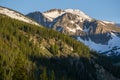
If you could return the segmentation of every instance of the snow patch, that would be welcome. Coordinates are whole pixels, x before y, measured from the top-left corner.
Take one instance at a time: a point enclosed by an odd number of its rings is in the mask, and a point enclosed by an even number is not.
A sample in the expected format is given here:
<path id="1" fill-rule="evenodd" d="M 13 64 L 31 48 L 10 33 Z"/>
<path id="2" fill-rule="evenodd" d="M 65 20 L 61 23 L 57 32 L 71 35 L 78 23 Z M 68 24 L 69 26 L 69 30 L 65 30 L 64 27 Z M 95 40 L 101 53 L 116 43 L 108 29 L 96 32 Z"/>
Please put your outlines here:
<path id="1" fill-rule="evenodd" d="M 89 33 L 87 32 L 91 29 L 86 27 L 87 26 L 84 26 L 84 30 L 83 31 L 87 33 Z"/>
<path id="2" fill-rule="evenodd" d="M 92 50 L 94 50 L 98 52 L 102 52 L 106 51 L 107 47 L 107 45 L 97 44 L 94 42 L 90 40 L 92 39 L 86 40 L 84 40 L 79 37 L 77 37 L 77 40 L 84 43 L 85 45 L 90 46 L 88 47 Z"/>
<path id="3" fill-rule="evenodd" d="M 78 19 L 82 22 L 87 19 L 87 20 L 91 21 L 93 19 L 91 18 L 81 11 L 77 9 L 73 10 L 74 9 L 67 9 L 65 10 L 60 12 L 56 10 L 57 11 L 45 12 L 42 14 L 49 19 L 51 21 L 52 21 L 56 18 L 66 13 L 71 13 L 79 16 Z"/>
<path id="4" fill-rule="evenodd" d="M 28 23 L 36 25 L 40 25 L 39 24 L 29 19 L 18 13 L 14 11 L 10 10 L 9 9 L 0 7 L 0 13 L 10 17 L 14 19 L 15 19 Z"/>
<path id="5" fill-rule="evenodd" d="M 78 30 L 81 30 L 82 32 L 82 28 L 78 25 L 76 23 L 76 28 L 70 29 L 72 28 L 66 27 L 69 31 L 70 31 L 74 33 Z"/>
<path id="6" fill-rule="evenodd" d="M 75 33 L 76 31 L 76 29 L 72 29 L 68 27 L 66 27 L 69 31 Z"/>
<path id="7" fill-rule="evenodd" d="M 99 22 L 103 25 L 106 26 L 103 22 Z"/>
<path id="8" fill-rule="evenodd" d="M 108 38 L 111 34 L 109 33 L 107 33 Z"/>
<path id="9" fill-rule="evenodd" d="M 101 21 L 107 24 L 116 24 L 114 22 L 106 21 Z"/>
<path id="10" fill-rule="evenodd" d="M 77 40 L 83 43 L 87 46 L 90 46 L 88 47 L 92 50 L 98 51 L 97 52 L 101 53 L 112 50 L 116 47 L 119 50 L 117 50 L 113 51 L 118 54 L 117 55 L 120 54 L 120 53 L 120 49 L 118 48 L 120 48 L 120 38 L 115 35 L 114 33 L 110 33 L 109 36 L 110 34 L 112 38 L 109 40 L 108 45 L 98 44 L 92 41 L 90 40 L 92 39 L 86 40 L 84 40 L 79 37 L 77 37 Z M 112 54 L 110 53 L 106 54 L 108 55 Z M 118 52 L 119 52 L 119 53 L 118 53 Z"/>
<path id="11" fill-rule="evenodd" d="M 73 21 L 69 21 L 73 24 L 76 22 Z"/>
<path id="12" fill-rule="evenodd" d="M 112 39 L 110 40 L 109 40 L 108 44 L 111 48 L 117 46 L 115 47 L 119 47 L 120 49 L 120 38 L 119 37 L 114 34 L 116 33 L 111 33 L 111 35 Z"/>
<path id="13" fill-rule="evenodd" d="M 81 30 L 82 32 L 82 28 L 77 24 L 76 23 L 77 28 L 76 26 L 76 30 Z"/>
<path id="14" fill-rule="evenodd" d="M 62 12 L 54 11 L 52 12 L 46 12 L 42 14 L 47 17 L 50 21 L 54 21 L 52 20 L 60 16 L 66 12 Z"/>
<path id="15" fill-rule="evenodd" d="M 85 20 L 87 19 L 88 20 L 92 20 L 92 18 L 91 18 L 81 11 L 77 9 L 73 10 L 74 9 L 66 9 L 65 12 L 68 12 L 79 16 L 81 21 L 81 18 Z"/>

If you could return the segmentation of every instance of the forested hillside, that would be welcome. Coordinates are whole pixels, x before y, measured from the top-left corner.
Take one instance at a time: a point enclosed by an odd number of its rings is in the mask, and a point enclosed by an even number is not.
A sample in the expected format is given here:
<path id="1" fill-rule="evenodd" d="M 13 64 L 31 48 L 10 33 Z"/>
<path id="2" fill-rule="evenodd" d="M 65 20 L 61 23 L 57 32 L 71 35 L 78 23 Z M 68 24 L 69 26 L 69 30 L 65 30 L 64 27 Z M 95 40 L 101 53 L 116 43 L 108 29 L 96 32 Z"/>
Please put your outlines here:
<path id="1" fill-rule="evenodd" d="M 0 80 L 119 80 L 120 76 L 120 69 L 119 67 L 115 67 L 108 61 L 106 57 L 97 55 L 96 53 L 92 51 L 86 46 L 82 43 L 79 42 L 68 36 L 55 31 L 50 29 L 45 29 L 47 28 L 37 26 L 20 21 L 16 20 L 0 14 Z"/>

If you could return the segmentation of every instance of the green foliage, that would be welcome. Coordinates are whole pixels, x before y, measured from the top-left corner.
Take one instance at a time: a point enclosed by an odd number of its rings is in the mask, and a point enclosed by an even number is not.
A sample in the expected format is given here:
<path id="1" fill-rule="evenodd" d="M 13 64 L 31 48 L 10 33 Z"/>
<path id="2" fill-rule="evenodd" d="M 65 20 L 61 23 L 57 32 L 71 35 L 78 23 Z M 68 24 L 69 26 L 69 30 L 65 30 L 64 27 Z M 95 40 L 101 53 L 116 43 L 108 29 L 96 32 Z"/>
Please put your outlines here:
<path id="1" fill-rule="evenodd" d="M 51 45 L 50 50 L 53 55 L 54 55 L 58 54 L 59 46 L 55 44 L 56 45 Z"/>
<path id="2" fill-rule="evenodd" d="M 95 74 L 95 73 L 93 65 L 88 61 L 90 60 L 92 55 L 89 48 L 82 43 L 66 35 L 60 33 L 53 30 L 33 25 L 20 21 L 12 19 L 6 16 L 0 14 L 0 80 L 47 80 L 86 80 L 90 79 L 92 80 L 96 80 L 96 78 L 94 78 Z M 56 57 L 56 56 L 60 51 L 63 55 L 67 55 L 60 50 L 66 45 L 74 50 L 66 57 L 62 56 Z M 116 68 L 114 74 L 115 76 L 119 77 L 117 73 L 117 71 L 120 71 L 120 69 L 118 68 Z M 103 66 L 108 70 L 111 70 L 106 68 L 112 65 L 100 64 Z M 54 42 L 52 42 L 56 44 L 50 44 L 49 41 L 50 39 L 54 39 Z M 77 59 L 75 55 L 75 57 L 71 57 L 72 54 L 78 54 Z M 43 44 L 41 48 L 41 43 L 45 43 L 43 42 L 46 41 L 45 47 Z M 60 42 L 65 44 L 59 44 L 59 40 Z M 50 54 L 54 57 L 52 57 L 49 55 L 47 54 Z M 46 50 L 46 53 L 43 51 Z M 86 66 L 88 67 L 83 67 Z M 92 75 L 92 79 L 91 77 Z"/>
<path id="3" fill-rule="evenodd" d="M 4 80 L 4 70 L 2 64 L 2 56 L 0 54 L 0 80 Z"/>
<path id="4" fill-rule="evenodd" d="M 46 68 L 44 68 L 43 72 L 40 76 L 40 80 L 48 80 L 47 71 L 46 73 Z"/>
<path id="5" fill-rule="evenodd" d="M 13 75 L 13 80 L 27 80 L 27 69 L 26 71 L 24 64 L 25 66 L 24 60 L 21 58 L 23 58 L 22 55 L 18 55 L 18 57 L 15 62 L 15 67 Z"/>
<path id="6" fill-rule="evenodd" d="M 53 70 L 52 69 L 51 75 L 51 79 L 49 80 L 55 80 L 55 74 Z"/>

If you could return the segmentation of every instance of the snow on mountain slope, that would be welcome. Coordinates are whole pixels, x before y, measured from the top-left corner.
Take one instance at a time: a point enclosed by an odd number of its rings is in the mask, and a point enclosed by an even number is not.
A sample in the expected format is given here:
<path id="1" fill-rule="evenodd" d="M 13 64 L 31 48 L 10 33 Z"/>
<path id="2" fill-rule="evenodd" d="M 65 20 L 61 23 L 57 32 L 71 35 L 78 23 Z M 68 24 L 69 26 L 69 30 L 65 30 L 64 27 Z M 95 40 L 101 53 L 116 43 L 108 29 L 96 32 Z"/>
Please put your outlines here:
<path id="1" fill-rule="evenodd" d="M 84 40 L 79 37 L 77 37 L 77 40 L 83 42 L 85 45 L 90 46 L 88 47 L 92 50 L 94 50 L 100 53 L 103 53 L 108 51 L 109 52 L 105 54 L 109 56 L 111 55 L 111 54 L 110 50 L 114 50 L 115 48 L 114 54 L 117 55 L 115 56 L 120 55 L 120 39 L 117 35 L 116 37 L 116 34 L 111 32 L 110 36 L 111 34 L 111 39 L 109 40 L 107 45 L 102 44 L 98 44 L 92 41 L 90 40 L 92 39 L 86 40 Z M 117 49 L 118 49 L 118 50 L 117 51 Z"/>
<path id="2" fill-rule="evenodd" d="M 68 35 L 70 35 L 76 37 L 77 37 L 77 39 L 87 45 L 90 49 L 98 52 L 101 53 L 107 52 L 108 53 L 104 53 L 108 55 L 119 53 L 120 54 L 120 36 L 120 29 L 115 23 L 107 21 L 100 20 L 96 20 L 96 19 L 90 17 L 81 11 L 76 9 L 69 9 L 63 10 L 57 9 L 54 9 L 47 11 L 43 13 L 40 13 L 44 15 L 43 17 L 46 17 L 42 20 L 44 21 L 39 24 L 41 24 L 43 23 L 47 25 L 46 27 L 48 27 L 54 30 L 56 30 Z M 33 19 L 35 20 L 34 17 Z M 36 17 L 38 17 L 37 15 Z M 38 20 L 37 22 L 39 22 Z"/>
<path id="3" fill-rule="evenodd" d="M 3 14 L 12 18 L 15 19 L 28 23 L 36 25 L 40 25 L 34 21 L 33 21 L 30 19 L 19 13 L 15 11 L 2 7 L 0 7 L 0 14 Z"/>
<path id="4" fill-rule="evenodd" d="M 77 37 L 77 40 L 84 43 L 85 45 L 90 46 L 88 47 L 92 50 L 98 51 L 96 52 L 101 52 L 102 51 L 103 52 L 107 50 L 107 45 L 99 44 L 98 44 L 94 42 L 90 40 L 92 39 L 86 40 L 84 40 L 79 37 Z M 104 49 L 104 50 L 103 51 L 103 49 Z"/>
<path id="5" fill-rule="evenodd" d="M 52 20 L 60 16 L 65 13 L 64 11 L 56 9 L 53 9 L 51 10 L 43 13 L 44 17 L 45 15 L 50 21 L 54 21 Z"/>
<path id="6" fill-rule="evenodd" d="M 72 29 L 68 27 L 66 27 L 69 31 L 74 33 L 78 30 L 81 30 L 82 32 L 82 28 L 81 28 L 76 24 L 77 27 L 73 29 Z"/>
<path id="7" fill-rule="evenodd" d="M 53 9 L 51 10 L 43 13 L 44 17 L 45 16 L 51 21 L 52 21 L 56 18 L 66 13 L 70 13 L 76 15 L 78 15 L 78 19 L 81 20 L 87 20 L 91 21 L 93 19 L 91 18 L 81 11 L 77 9 L 73 10 L 75 9 L 71 9 L 61 10 L 57 9 Z"/>
<path id="8" fill-rule="evenodd" d="M 86 20 L 92 20 L 92 18 L 91 18 L 87 15 L 81 11 L 77 9 L 73 10 L 74 9 L 66 9 L 65 12 L 67 12 L 77 15 L 84 20 L 88 19 Z"/>
<path id="9" fill-rule="evenodd" d="M 114 22 L 106 21 L 101 21 L 107 24 L 116 24 Z"/>

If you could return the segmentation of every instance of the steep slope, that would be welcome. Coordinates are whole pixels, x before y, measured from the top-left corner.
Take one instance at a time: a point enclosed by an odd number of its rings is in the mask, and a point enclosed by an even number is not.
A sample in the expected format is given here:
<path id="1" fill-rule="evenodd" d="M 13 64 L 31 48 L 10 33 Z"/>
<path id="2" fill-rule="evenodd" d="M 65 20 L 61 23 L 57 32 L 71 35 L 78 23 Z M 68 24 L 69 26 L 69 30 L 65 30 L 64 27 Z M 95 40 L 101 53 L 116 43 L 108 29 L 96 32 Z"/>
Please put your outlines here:
<path id="1" fill-rule="evenodd" d="M 33 19 L 39 23 L 41 23 L 41 25 L 45 26 L 49 26 L 50 22 L 51 23 L 49 19 L 47 18 L 41 13 L 37 11 L 35 12 L 29 13 L 27 16 Z"/>
<path id="2" fill-rule="evenodd" d="M 62 10 L 55 9 L 42 13 L 44 16 L 44 18 L 46 18 L 50 21 L 46 21 L 42 22 L 47 25 L 46 26 L 53 29 L 66 34 L 72 36 L 76 39 L 82 42 L 86 45 L 92 50 L 94 50 L 100 53 L 103 53 L 109 56 L 111 56 L 116 55 L 116 56 L 120 55 L 120 43 L 119 45 L 120 37 L 120 27 L 116 26 L 115 23 L 106 21 L 98 20 L 91 18 L 81 11 L 79 10 L 74 10 L 70 9 Z M 29 16 L 30 17 L 34 19 L 33 17 Z M 33 12 L 32 14 L 34 14 Z M 37 15 L 36 16 L 37 18 Z"/>
<path id="3" fill-rule="evenodd" d="M 54 9 L 47 11 L 42 14 L 51 21 L 52 21 L 56 18 L 60 16 L 65 13 L 63 10 L 57 9 Z"/>
<path id="4" fill-rule="evenodd" d="M 91 21 L 93 19 L 91 18 L 87 15 L 81 11 L 77 9 L 76 10 L 70 9 L 66 9 L 65 11 L 66 13 L 70 13 L 75 15 L 79 15 L 78 16 L 81 21 L 87 20 Z"/>
<path id="5" fill-rule="evenodd" d="M 0 14 L 3 14 L 8 16 L 14 19 L 15 19 L 26 22 L 31 24 L 38 25 L 39 25 L 39 24 L 32 20 L 17 12 L 13 10 L 3 7 L 0 6 Z"/>
<path id="6" fill-rule="evenodd" d="M 66 35 L 60 33 L 53 30 L 33 25 L 20 21 L 11 18 L 0 14 L 0 65 L 0 80 L 4 80 L 2 79 L 9 80 L 43 80 L 48 79 L 53 80 L 54 77 L 55 79 L 56 80 L 120 80 L 120 74 L 120 68 L 118 68 L 112 65 L 108 60 L 108 59 L 103 56 L 95 55 L 97 54 L 93 52 L 87 47 L 83 44 Z"/>

